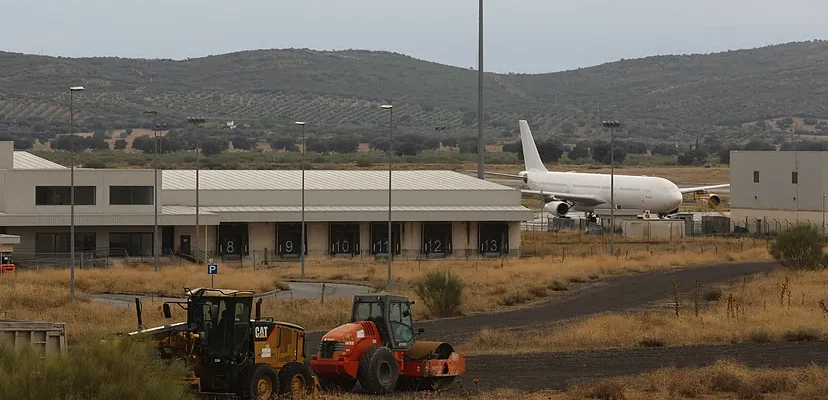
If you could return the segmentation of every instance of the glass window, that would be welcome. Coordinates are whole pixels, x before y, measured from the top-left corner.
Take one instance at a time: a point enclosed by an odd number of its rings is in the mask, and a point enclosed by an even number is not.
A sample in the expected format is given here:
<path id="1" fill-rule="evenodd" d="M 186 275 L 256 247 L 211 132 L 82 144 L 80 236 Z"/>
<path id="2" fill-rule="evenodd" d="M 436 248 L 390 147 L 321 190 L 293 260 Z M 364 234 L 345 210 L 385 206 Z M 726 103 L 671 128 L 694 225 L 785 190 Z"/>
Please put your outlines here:
<path id="1" fill-rule="evenodd" d="M 759 171 L 754 171 L 753 174 L 754 178 L 754 183 L 758 183 L 759 181 Z"/>
<path id="2" fill-rule="evenodd" d="M 110 205 L 153 205 L 153 186 L 110 186 Z"/>
<path id="3" fill-rule="evenodd" d="M 395 302 L 391 304 L 389 319 L 390 317 L 390 327 L 393 333 L 395 339 L 399 344 L 408 343 L 414 339 L 413 325 L 409 303 L 401 302 Z"/>
<path id="4" fill-rule="evenodd" d="M 36 186 L 36 205 L 40 206 L 57 205 L 71 205 L 70 196 L 71 190 L 71 186 Z M 75 186 L 75 205 L 96 205 L 96 186 Z"/>
<path id="5" fill-rule="evenodd" d="M 793 173 L 792 171 L 792 184 L 798 184 L 798 172 L 794 171 Z"/>
<path id="6" fill-rule="evenodd" d="M 383 311 L 382 303 L 374 302 L 363 302 L 359 303 L 355 311 L 354 321 L 367 321 L 375 319 L 377 317 L 382 317 Z"/>

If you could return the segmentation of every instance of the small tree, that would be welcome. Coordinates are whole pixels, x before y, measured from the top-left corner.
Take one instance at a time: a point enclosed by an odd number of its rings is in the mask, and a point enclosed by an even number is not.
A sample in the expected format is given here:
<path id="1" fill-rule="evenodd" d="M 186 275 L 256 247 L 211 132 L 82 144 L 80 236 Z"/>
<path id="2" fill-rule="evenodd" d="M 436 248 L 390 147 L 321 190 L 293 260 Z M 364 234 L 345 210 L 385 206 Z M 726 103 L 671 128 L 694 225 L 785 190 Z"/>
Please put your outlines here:
<path id="1" fill-rule="evenodd" d="M 415 291 L 417 296 L 421 299 L 428 309 L 431 315 L 438 317 L 446 317 L 458 314 L 462 303 L 463 283 L 457 275 L 448 270 L 439 270 L 429 272 L 416 284 Z"/>
<path id="2" fill-rule="evenodd" d="M 798 224 L 780 233 L 771 245 L 770 251 L 771 255 L 785 267 L 798 270 L 809 269 L 818 269 L 824 267 L 824 262 L 825 256 L 823 252 L 824 247 L 828 241 L 823 233 L 816 226 L 803 224 Z"/>

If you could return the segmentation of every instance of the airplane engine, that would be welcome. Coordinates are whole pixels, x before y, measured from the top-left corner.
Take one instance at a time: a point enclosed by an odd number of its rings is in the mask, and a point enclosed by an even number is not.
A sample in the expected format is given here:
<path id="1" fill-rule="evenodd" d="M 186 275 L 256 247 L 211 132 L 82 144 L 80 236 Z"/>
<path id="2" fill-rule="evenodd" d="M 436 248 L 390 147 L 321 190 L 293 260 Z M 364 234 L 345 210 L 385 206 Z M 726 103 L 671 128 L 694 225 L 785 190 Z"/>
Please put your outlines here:
<path id="1" fill-rule="evenodd" d="M 714 208 L 720 205 L 721 201 L 720 197 L 718 195 L 714 194 L 710 194 L 708 198 L 708 205 L 712 208 Z"/>
<path id="2" fill-rule="evenodd" d="M 527 171 L 522 171 L 518 174 L 522 179 L 524 184 L 525 184 L 528 182 L 527 175 Z"/>
<path id="3" fill-rule="evenodd" d="M 553 201 L 546 204 L 543 208 L 548 212 L 554 214 L 559 217 L 563 217 L 569 212 L 570 206 L 568 203 L 560 201 Z"/>

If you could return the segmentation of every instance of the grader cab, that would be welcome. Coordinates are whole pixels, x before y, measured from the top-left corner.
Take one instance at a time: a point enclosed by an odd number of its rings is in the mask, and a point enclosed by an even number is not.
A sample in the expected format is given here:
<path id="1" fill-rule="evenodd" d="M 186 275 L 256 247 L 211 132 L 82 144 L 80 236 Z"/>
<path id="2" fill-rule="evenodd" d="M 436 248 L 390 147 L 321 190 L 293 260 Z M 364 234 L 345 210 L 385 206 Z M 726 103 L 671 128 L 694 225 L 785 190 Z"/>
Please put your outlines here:
<path id="1" fill-rule="evenodd" d="M 323 336 L 316 354 L 311 357 L 310 366 L 319 377 L 323 388 L 351 391 L 358 383 L 367 394 L 386 394 L 396 390 L 430 390 L 447 388 L 459 376 L 465 373 L 465 357 L 455 351 L 449 343 L 416 340 L 416 335 L 424 332 L 423 328 L 415 332 L 410 306 L 415 302 L 401 296 L 383 294 L 379 295 L 359 295 L 354 297 L 350 322 L 333 329 Z"/>
<path id="2" fill-rule="evenodd" d="M 319 383 L 305 363 L 304 344 L 305 332 L 301 326 L 261 317 L 261 299 L 257 302 L 255 319 L 251 319 L 254 295 L 252 291 L 201 288 L 187 291 L 188 297 L 186 302 L 167 302 L 163 304 L 165 318 L 172 318 L 171 305 L 176 305 L 187 311 L 187 322 L 134 332 L 130 335 L 150 335 L 162 358 L 185 360 L 191 367 L 192 376 L 180 378 L 181 383 L 189 385 L 199 397 L 213 399 L 275 399 L 280 396 L 299 397 L 318 392 Z M 141 323 L 140 305 L 138 309 L 139 327 Z"/>

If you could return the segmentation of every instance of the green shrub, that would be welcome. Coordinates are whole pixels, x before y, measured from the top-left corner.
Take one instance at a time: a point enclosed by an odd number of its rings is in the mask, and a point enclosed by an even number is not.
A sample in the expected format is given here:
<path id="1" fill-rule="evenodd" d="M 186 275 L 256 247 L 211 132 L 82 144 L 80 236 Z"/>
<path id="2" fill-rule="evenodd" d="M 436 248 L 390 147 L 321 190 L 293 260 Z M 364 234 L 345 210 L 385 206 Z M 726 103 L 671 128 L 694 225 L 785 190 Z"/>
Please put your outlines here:
<path id="1" fill-rule="evenodd" d="M 186 376 L 186 368 L 180 364 L 163 364 L 150 358 L 150 352 L 145 343 L 125 339 L 117 342 L 93 341 L 81 344 L 69 351 L 66 357 L 48 357 L 41 359 L 29 346 L 17 351 L 8 343 L 0 343 L 0 392 L 0 399 L 118 399 L 176 400 L 193 399 L 184 386 L 172 381 L 177 377 Z"/>
<path id="2" fill-rule="evenodd" d="M 804 269 L 817 269 L 824 266 L 823 262 L 824 258 L 823 249 L 827 242 L 826 237 L 816 226 L 800 224 L 795 226 L 780 233 L 771 245 L 770 252 L 773 257 L 786 267 L 799 270 Z"/>
<path id="3" fill-rule="evenodd" d="M 459 276 L 447 270 L 442 271 L 438 270 L 429 272 L 416 284 L 415 291 L 417 295 L 423 302 L 433 316 L 443 317 L 455 315 L 459 313 L 462 303 L 463 289 L 464 285 Z"/>

